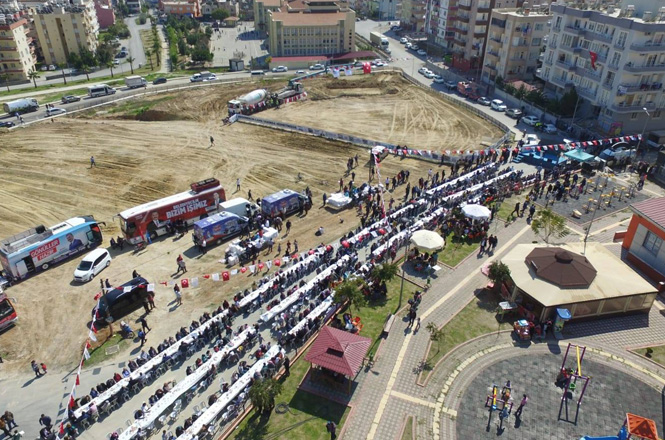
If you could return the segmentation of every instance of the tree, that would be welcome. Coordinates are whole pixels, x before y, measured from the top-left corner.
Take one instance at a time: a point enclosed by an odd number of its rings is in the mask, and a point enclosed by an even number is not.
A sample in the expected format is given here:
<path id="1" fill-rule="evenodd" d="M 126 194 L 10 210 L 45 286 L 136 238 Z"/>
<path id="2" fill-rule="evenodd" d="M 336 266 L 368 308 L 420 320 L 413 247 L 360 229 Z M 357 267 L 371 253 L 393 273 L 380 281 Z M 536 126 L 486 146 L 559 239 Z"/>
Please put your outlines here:
<path id="1" fill-rule="evenodd" d="M 568 235 L 570 231 L 567 227 L 565 218 L 555 213 L 550 209 L 543 209 L 538 212 L 533 220 L 532 219 L 531 227 L 534 232 L 542 237 L 545 243 L 549 245 L 550 238 L 554 236 L 558 238 L 562 238 Z"/>
<path id="2" fill-rule="evenodd" d="M 206 45 L 202 44 L 198 44 L 192 52 L 191 57 L 193 62 L 202 63 L 212 61 L 213 55 L 209 50 Z"/>
<path id="3" fill-rule="evenodd" d="M 561 97 L 560 104 L 560 110 L 562 115 L 567 116 L 572 116 L 578 103 L 579 96 L 574 88 L 573 88 L 567 92 Z"/>
<path id="4" fill-rule="evenodd" d="M 385 263 L 379 266 L 375 266 L 372 272 L 372 276 L 381 282 L 387 282 L 393 279 L 399 273 L 399 268 L 397 264 L 393 263 Z"/>
<path id="5" fill-rule="evenodd" d="M 81 67 L 81 69 L 85 74 L 88 82 L 90 80 L 89 76 L 90 70 L 90 66 L 86 64 L 82 64 Z"/>
<path id="6" fill-rule="evenodd" d="M 82 61 L 79 54 L 72 52 L 68 55 L 67 60 L 69 65 L 73 66 L 79 70 L 82 64 Z"/>
<path id="7" fill-rule="evenodd" d="M 522 101 L 524 100 L 528 93 L 524 84 L 522 84 L 519 88 L 515 90 L 515 97 L 519 99 L 520 107 L 522 106 Z"/>
<path id="8" fill-rule="evenodd" d="M 36 79 L 40 77 L 39 73 L 35 70 L 34 69 L 28 72 L 28 78 L 33 81 L 34 87 L 37 88 Z"/>
<path id="9" fill-rule="evenodd" d="M 222 21 L 229 17 L 229 15 L 230 15 L 228 11 L 224 9 L 219 8 L 212 11 L 211 15 L 213 19 L 217 20 Z"/>
<path id="10" fill-rule="evenodd" d="M 503 283 L 510 280 L 511 276 L 510 270 L 508 266 L 504 263 L 500 261 L 496 260 L 490 264 L 488 274 L 488 278 L 493 282 L 495 291 L 500 291 L 501 287 Z"/>
<path id="11" fill-rule="evenodd" d="M 145 51 L 145 55 L 148 60 L 149 60 L 150 64 L 150 69 L 153 70 L 152 53 L 153 52 L 149 49 L 146 49 Z"/>
<path id="12" fill-rule="evenodd" d="M 157 63 L 159 66 L 160 62 L 160 59 L 162 47 L 158 38 L 155 35 L 155 39 L 153 41 L 152 50 L 153 52 L 156 56 Z"/>
<path id="13" fill-rule="evenodd" d="M 278 395 L 281 394 L 283 388 L 281 383 L 273 378 L 265 378 L 260 380 L 256 380 L 250 388 L 249 395 L 250 400 L 258 412 L 269 412 L 275 407 L 275 400 Z"/>
<path id="14" fill-rule="evenodd" d="M 427 330 L 430 334 L 430 341 L 436 343 L 437 349 L 436 355 L 440 352 L 440 345 L 443 341 L 445 336 L 443 329 L 438 328 L 434 322 L 429 322 L 426 327 Z"/>
<path id="15" fill-rule="evenodd" d="M 81 62 L 82 67 L 83 65 L 88 66 L 89 69 L 98 65 L 98 61 L 95 54 L 89 50 L 85 49 L 81 49 L 79 55 Z"/>
<path id="16" fill-rule="evenodd" d="M 67 64 L 65 63 L 59 63 L 58 66 L 61 70 L 63 81 L 65 85 L 67 84 L 66 77 L 64 70 L 67 66 Z"/>
<path id="17" fill-rule="evenodd" d="M 339 304 L 349 301 L 349 311 L 353 307 L 360 308 L 366 305 L 367 301 L 361 289 L 363 281 L 356 277 L 355 279 L 347 280 L 340 284 L 335 290 L 335 302 Z"/>
<path id="18" fill-rule="evenodd" d="M 131 72 L 132 76 L 134 74 L 133 67 L 133 63 L 135 60 L 132 56 L 128 56 L 130 57 L 127 57 L 127 61 L 128 61 L 130 65 Z"/>
<path id="19" fill-rule="evenodd" d="M 504 84 L 504 78 L 500 75 L 498 75 L 495 79 L 495 83 L 496 87 L 501 88 L 499 89 L 503 88 Z"/>
<path id="20" fill-rule="evenodd" d="M 1 74 L 0 73 L 0 78 L 5 85 L 7 89 L 8 93 L 10 91 L 9 84 L 9 78 L 10 78 L 9 74 L 5 73 Z"/>
<path id="21" fill-rule="evenodd" d="M 110 71 L 112 78 L 114 77 L 114 73 L 113 72 L 114 66 L 113 61 L 108 61 L 105 65 L 105 67 L 110 69 Z"/>

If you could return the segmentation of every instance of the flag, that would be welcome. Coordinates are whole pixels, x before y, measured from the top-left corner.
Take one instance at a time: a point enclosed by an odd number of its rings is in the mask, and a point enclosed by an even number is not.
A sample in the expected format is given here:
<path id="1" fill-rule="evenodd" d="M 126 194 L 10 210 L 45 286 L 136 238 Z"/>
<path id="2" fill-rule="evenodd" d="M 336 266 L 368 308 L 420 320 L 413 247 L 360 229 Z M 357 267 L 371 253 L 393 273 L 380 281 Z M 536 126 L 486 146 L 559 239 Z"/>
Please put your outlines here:
<path id="1" fill-rule="evenodd" d="M 264 262 L 263 264 L 262 262 L 258 264 L 259 271 L 260 269 L 261 271 L 264 267 Z"/>
<path id="2" fill-rule="evenodd" d="M 75 400 L 73 394 L 70 395 L 69 404 L 69 408 L 73 408 L 75 405 Z M 62 428 L 62 425 L 61 426 Z"/>
<path id="3" fill-rule="evenodd" d="M 181 283 L 182 288 L 188 288 L 189 286 L 189 280 L 187 279 L 183 279 L 182 278 Z"/>
<path id="4" fill-rule="evenodd" d="M 237 275 L 238 271 L 238 269 L 234 269 L 230 271 L 230 274 L 234 276 Z"/>
<path id="5" fill-rule="evenodd" d="M 80 376 L 78 373 L 76 376 L 76 380 L 75 382 L 76 386 L 79 386 L 80 384 Z"/>
<path id="6" fill-rule="evenodd" d="M 154 292 L 155 285 L 153 284 L 155 283 L 151 283 L 147 285 L 147 291 L 150 292 Z"/>
<path id="7" fill-rule="evenodd" d="M 199 281 L 198 277 L 195 277 L 190 280 L 190 287 L 195 288 L 197 288 L 199 285 Z"/>
<path id="8" fill-rule="evenodd" d="M 89 360 L 90 356 L 89 352 L 87 348 L 88 347 L 84 347 L 83 355 L 85 359 L 85 360 Z"/>
<path id="9" fill-rule="evenodd" d="M 275 259 L 274 262 L 275 265 L 277 266 L 281 266 L 281 260 L 279 259 Z"/>
<path id="10" fill-rule="evenodd" d="M 246 274 L 247 268 L 243 266 L 243 267 L 240 268 L 240 272 L 244 274 L 245 272 Z"/>
<path id="11" fill-rule="evenodd" d="M 210 279 L 211 277 L 211 275 L 209 274 L 204 274 L 203 277 L 205 279 Z"/>
<path id="12" fill-rule="evenodd" d="M 90 340 L 94 341 L 92 342 L 97 342 L 97 339 L 94 333 L 95 332 L 90 331 L 88 336 Z"/>
<path id="13" fill-rule="evenodd" d="M 61 422 L 60 424 L 59 433 L 60 435 L 64 435 L 64 422 Z"/>
<path id="14" fill-rule="evenodd" d="M 229 281 L 230 277 L 230 275 L 228 271 L 226 271 L 222 273 L 222 279 L 225 281 Z"/>
<path id="15" fill-rule="evenodd" d="M 597 60 L 598 55 L 595 52 L 589 51 L 590 60 L 591 62 L 591 66 L 593 70 L 596 70 L 596 66 L 595 64 Z"/>
<path id="16" fill-rule="evenodd" d="M 92 332 L 97 333 L 97 331 L 96 327 L 94 323 L 94 320 L 91 325 L 91 328 Z"/>
<path id="17" fill-rule="evenodd" d="M 220 281 L 219 273 L 216 273 L 212 274 L 212 280 L 215 281 Z"/>

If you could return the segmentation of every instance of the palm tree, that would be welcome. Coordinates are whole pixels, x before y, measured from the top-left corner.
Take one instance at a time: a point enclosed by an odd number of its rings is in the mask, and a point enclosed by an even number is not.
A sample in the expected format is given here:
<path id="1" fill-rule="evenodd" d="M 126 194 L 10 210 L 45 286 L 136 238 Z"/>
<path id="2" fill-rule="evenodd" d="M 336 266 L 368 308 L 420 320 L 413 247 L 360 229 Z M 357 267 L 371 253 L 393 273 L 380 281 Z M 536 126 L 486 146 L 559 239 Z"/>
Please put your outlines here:
<path id="1" fill-rule="evenodd" d="M 393 263 L 386 263 L 375 267 L 372 272 L 373 277 L 381 282 L 388 282 L 392 280 L 399 272 L 399 268 L 397 264 Z"/>
<path id="2" fill-rule="evenodd" d="M 36 79 L 40 77 L 39 73 L 35 70 L 34 69 L 28 72 L 28 78 L 33 81 L 34 87 L 37 88 Z"/>
<path id="3" fill-rule="evenodd" d="M 160 41 L 156 38 L 153 40 L 153 44 L 152 49 L 156 56 L 158 66 L 160 63 L 161 49 L 161 45 Z"/>
<path id="4" fill-rule="evenodd" d="M 528 93 L 525 86 L 522 84 L 515 92 L 515 97 L 519 99 L 520 105 L 521 108 L 524 99 L 527 95 Z"/>
<path id="5" fill-rule="evenodd" d="M 267 378 L 255 381 L 251 387 L 249 393 L 249 397 L 253 405 L 258 412 L 269 412 L 275 407 L 275 399 L 282 391 L 282 383 L 281 383 L 273 378 Z"/>
<path id="6" fill-rule="evenodd" d="M 61 69 L 63 81 L 66 86 L 67 83 L 66 78 L 64 70 L 67 65 L 66 63 L 59 63 L 58 66 Z"/>
<path id="7" fill-rule="evenodd" d="M 90 80 L 89 75 L 89 71 L 90 67 L 86 64 L 82 64 L 84 65 L 81 65 L 81 70 L 86 74 L 87 80 L 88 81 Z"/>
<path id="8" fill-rule="evenodd" d="M 146 58 L 149 60 L 150 64 L 150 69 L 153 70 L 153 64 L 151 56 L 152 56 L 152 52 L 150 49 L 146 49 L 145 52 Z"/>
<path id="9" fill-rule="evenodd" d="M 134 74 L 133 67 L 133 62 L 136 60 L 131 56 L 130 55 L 127 59 L 127 60 L 130 64 L 131 73 L 132 75 Z"/>
<path id="10" fill-rule="evenodd" d="M 5 73 L 1 74 L 0 73 L 0 78 L 5 85 L 7 89 L 8 93 L 10 91 L 9 84 L 9 74 Z"/>
<path id="11" fill-rule="evenodd" d="M 434 322 L 429 322 L 426 327 L 427 330 L 430 334 L 430 340 L 436 343 L 437 349 L 436 355 L 440 352 L 440 343 L 444 340 L 445 334 L 443 330 L 438 328 Z"/>
<path id="12" fill-rule="evenodd" d="M 335 289 L 335 302 L 339 304 L 349 301 L 349 309 L 350 311 L 354 305 L 357 309 L 363 307 L 367 301 L 361 289 L 363 281 L 357 277 L 356 279 L 346 280 Z"/>
<path id="13" fill-rule="evenodd" d="M 105 63 L 105 67 L 110 69 L 110 72 L 113 79 L 114 76 L 113 72 L 114 66 L 113 61 L 111 60 L 110 60 Z"/>

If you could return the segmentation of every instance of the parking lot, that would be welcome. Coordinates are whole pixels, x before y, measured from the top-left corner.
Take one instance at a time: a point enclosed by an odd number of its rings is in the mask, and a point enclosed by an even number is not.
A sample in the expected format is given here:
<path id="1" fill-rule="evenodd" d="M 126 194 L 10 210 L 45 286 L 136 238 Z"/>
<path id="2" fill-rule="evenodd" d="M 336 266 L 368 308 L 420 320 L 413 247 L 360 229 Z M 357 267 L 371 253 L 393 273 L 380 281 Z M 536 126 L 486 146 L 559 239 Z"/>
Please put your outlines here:
<path id="1" fill-rule="evenodd" d="M 263 45 L 265 34 L 261 35 L 256 31 L 254 31 L 254 22 L 243 22 L 234 28 L 223 28 L 215 29 L 211 41 L 212 46 L 211 50 L 214 56 L 213 65 L 218 66 L 228 66 L 230 58 L 235 58 L 235 54 L 240 54 L 240 56 L 245 62 L 247 68 L 251 60 L 268 55 L 267 46 Z"/>

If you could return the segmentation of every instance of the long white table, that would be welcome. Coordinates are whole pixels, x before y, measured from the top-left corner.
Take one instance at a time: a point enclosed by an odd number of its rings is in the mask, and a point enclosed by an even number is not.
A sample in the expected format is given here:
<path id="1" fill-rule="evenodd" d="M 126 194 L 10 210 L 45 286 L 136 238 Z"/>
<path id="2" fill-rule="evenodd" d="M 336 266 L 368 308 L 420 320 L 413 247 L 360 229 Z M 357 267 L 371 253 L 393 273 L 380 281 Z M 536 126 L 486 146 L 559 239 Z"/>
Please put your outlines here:
<path id="1" fill-rule="evenodd" d="M 182 338 L 162 352 L 151 359 L 131 373 L 129 377 L 121 379 L 121 380 L 89 402 L 75 410 L 74 413 L 77 418 L 87 411 L 93 402 L 99 408 L 103 402 L 107 401 L 117 394 L 124 388 L 128 386 L 131 379 L 138 379 L 142 373 L 146 374 L 161 363 L 165 353 L 170 356 L 176 355 L 182 342 L 192 343 L 198 335 L 215 322 L 221 320 L 229 311 L 225 310 L 204 323 L 195 331 Z"/>
<path id="2" fill-rule="evenodd" d="M 430 189 L 426 191 L 426 194 L 432 195 L 458 183 L 463 180 L 466 180 L 476 175 L 485 171 L 490 171 L 491 169 L 496 167 L 496 163 L 489 163 L 475 170 L 462 175 L 447 182 L 445 182 L 438 186 Z"/>
<path id="3" fill-rule="evenodd" d="M 213 365 L 220 363 L 225 356 L 232 351 L 238 348 L 247 338 L 255 333 L 254 328 L 250 326 L 240 334 L 232 338 L 226 346 L 221 350 L 213 354 L 209 360 L 204 363 L 192 373 L 179 382 L 167 393 L 160 399 L 145 413 L 143 418 L 134 421 L 132 425 L 120 434 L 119 440 L 127 440 L 131 439 L 141 431 L 149 426 L 185 393 L 197 385 L 205 376 Z"/>
<path id="4" fill-rule="evenodd" d="M 329 276 L 335 270 L 349 261 L 350 257 L 346 255 L 331 265 L 302 287 L 298 289 L 288 296 L 278 304 L 260 316 L 260 320 L 265 323 L 271 321 L 276 316 L 288 308 L 297 301 L 301 293 L 307 292 L 313 288 L 315 284 Z"/>
<path id="5" fill-rule="evenodd" d="M 279 345 L 274 345 L 267 351 L 263 357 L 259 360 L 242 376 L 233 384 L 229 388 L 227 392 L 223 394 L 220 398 L 203 413 L 196 420 L 184 433 L 177 438 L 177 440 L 191 440 L 203 429 L 204 425 L 210 425 L 229 403 L 235 399 L 249 384 L 255 372 L 261 371 L 263 367 L 271 358 L 275 356 L 281 351 L 283 351 Z"/>
<path id="6" fill-rule="evenodd" d="M 291 330 L 287 333 L 294 336 L 300 329 L 303 328 L 308 320 L 314 320 L 330 308 L 333 304 L 334 296 L 334 291 L 319 305 L 314 309 L 304 318 L 299 322 Z"/>

